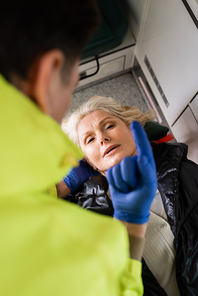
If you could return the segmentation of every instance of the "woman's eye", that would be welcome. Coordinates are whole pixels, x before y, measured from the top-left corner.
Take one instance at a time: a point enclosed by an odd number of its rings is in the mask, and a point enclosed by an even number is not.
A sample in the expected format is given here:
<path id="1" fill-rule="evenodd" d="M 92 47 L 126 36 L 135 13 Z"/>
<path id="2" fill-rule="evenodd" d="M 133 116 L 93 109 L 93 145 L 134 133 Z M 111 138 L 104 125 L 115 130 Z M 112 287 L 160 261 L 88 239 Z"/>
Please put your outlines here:
<path id="1" fill-rule="evenodd" d="M 90 138 L 87 140 L 87 144 L 91 143 L 94 139 L 95 138 Z"/>
<path id="2" fill-rule="evenodd" d="M 106 129 L 107 129 L 111 128 L 115 125 L 112 124 L 108 125 Z"/>

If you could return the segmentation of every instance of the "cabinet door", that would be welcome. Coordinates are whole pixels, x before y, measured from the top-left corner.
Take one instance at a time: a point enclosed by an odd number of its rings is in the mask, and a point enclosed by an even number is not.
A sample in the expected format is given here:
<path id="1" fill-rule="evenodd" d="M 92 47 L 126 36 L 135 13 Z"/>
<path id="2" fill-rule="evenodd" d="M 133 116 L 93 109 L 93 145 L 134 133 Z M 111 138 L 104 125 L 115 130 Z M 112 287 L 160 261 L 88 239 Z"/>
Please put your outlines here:
<path id="1" fill-rule="evenodd" d="M 114 53 L 109 54 L 103 57 L 99 57 L 100 71 L 95 75 L 80 81 L 77 88 L 88 84 L 112 75 L 116 73 L 123 72 L 123 71 L 131 68 L 131 62 L 134 52 L 134 46 L 131 46 L 125 49 L 121 50 L 120 50 Z M 95 72 L 97 68 L 96 65 L 96 61 L 90 61 L 92 62 L 87 62 L 84 64 L 80 65 L 79 70 L 80 73 L 85 73 L 85 77 L 86 76 Z"/>
<path id="2" fill-rule="evenodd" d="M 172 130 L 177 142 L 182 142 L 187 144 L 188 146 L 188 158 L 192 160 L 197 163 L 198 163 L 198 123 L 193 114 L 189 106 L 187 108 L 178 119 L 172 127 Z"/>
<path id="3" fill-rule="evenodd" d="M 143 26 L 142 32 L 136 46 L 135 54 L 149 84 L 164 114 L 169 125 L 172 125 L 186 107 L 194 95 L 198 88 L 198 77 L 197 73 L 198 65 L 198 30 L 181 0 L 150 0 L 145 17 L 145 23 Z"/>
<path id="4" fill-rule="evenodd" d="M 198 123 L 198 94 L 197 94 L 190 104 L 189 103 L 192 112 L 193 112 L 194 115 L 196 120 L 197 120 Z"/>

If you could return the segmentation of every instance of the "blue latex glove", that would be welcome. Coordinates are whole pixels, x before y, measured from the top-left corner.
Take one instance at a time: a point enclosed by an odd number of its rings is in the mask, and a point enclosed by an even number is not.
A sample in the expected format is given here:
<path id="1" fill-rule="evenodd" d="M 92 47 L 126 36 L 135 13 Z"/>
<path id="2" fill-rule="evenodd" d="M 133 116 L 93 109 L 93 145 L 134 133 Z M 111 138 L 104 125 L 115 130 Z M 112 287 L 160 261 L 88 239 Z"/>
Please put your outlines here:
<path id="1" fill-rule="evenodd" d="M 106 176 L 109 183 L 109 187 L 114 208 L 114 218 L 130 223 L 141 224 L 148 222 L 150 214 L 149 212 L 151 204 L 156 193 L 157 186 L 156 169 L 151 147 L 145 132 L 141 125 L 137 122 L 133 122 L 130 126 L 137 149 L 138 156 L 134 156 L 125 158 L 118 164 L 107 171 Z"/>
<path id="2" fill-rule="evenodd" d="M 65 183 L 70 189 L 72 194 L 76 191 L 78 190 L 78 189 L 82 184 L 85 181 L 90 177 L 93 176 L 100 174 L 100 173 L 92 168 L 86 161 L 82 160 L 79 161 L 79 166 L 72 169 L 69 174 L 64 177 L 63 180 Z"/>

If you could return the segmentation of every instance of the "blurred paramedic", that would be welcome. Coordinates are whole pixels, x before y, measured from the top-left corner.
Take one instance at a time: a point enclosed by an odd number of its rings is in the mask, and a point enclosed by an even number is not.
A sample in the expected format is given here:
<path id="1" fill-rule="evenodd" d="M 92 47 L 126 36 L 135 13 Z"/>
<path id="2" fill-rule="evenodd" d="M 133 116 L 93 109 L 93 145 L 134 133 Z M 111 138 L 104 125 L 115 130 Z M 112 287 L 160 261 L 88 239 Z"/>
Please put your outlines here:
<path id="1" fill-rule="evenodd" d="M 77 160 L 83 157 L 82 153 L 61 131 L 59 124 L 69 106 L 72 93 L 78 81 L 78 66 L 82 47 L 97 26 L 99 17 L 97 7 L 94 0 L 68 0 L 46 1 L 2 0 L 0 11 L 0 130 L 1 137 L 0 154 L 0 232 L 1 236 L 0 253 L 0 296 L 25 296 L 84 295 L 88 296 L 132 295 L 142 295 L 141 267 L 140 263 L 144 237 L 147 225 L 149 206 L 146 210 L 146 217 L 142 216 L 141 224 L 133 224 L 133 217 L 123 223 L 128 227 L 129 239 L 125 228 L 122 223 L 89 212 L 56 198 L 56 191 L 51 189 L 66 173 L 70 169 L 77 164 Z M 149 193 L 145 196 L 151 203 L 156 185 L 154 166 L 151 173 L 153 184 Z M 130 204 L 123 202 L 122 213 L 128 206 L 130 211 Z M 115 196 L 119 201 L 119 191 L 114 187 Z M 126 192 L 125 196 L 130 201 L 130 192 Z M 133 196 L 137 200 L 138 196 L 134 188 Z M 129 240 L 131 255 L 133 259 L 129 259 Z"/>

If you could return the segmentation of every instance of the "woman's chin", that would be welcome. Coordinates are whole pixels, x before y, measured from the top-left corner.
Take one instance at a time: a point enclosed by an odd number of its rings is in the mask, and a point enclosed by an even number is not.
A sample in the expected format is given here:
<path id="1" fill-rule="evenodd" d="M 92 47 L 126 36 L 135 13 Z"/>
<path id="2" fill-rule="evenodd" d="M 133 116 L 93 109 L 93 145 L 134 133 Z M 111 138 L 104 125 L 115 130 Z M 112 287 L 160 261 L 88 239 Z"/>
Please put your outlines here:
<path id="1" fill-rule="evenodd" d="M 111 161 L 110 159 L 108 163 L 106 163 L 106 170 L 116 165 L 121 162 L 121 160 L 124 158 L 122 157 L 114 157 L 116 158 L 112 158 Z"/>

